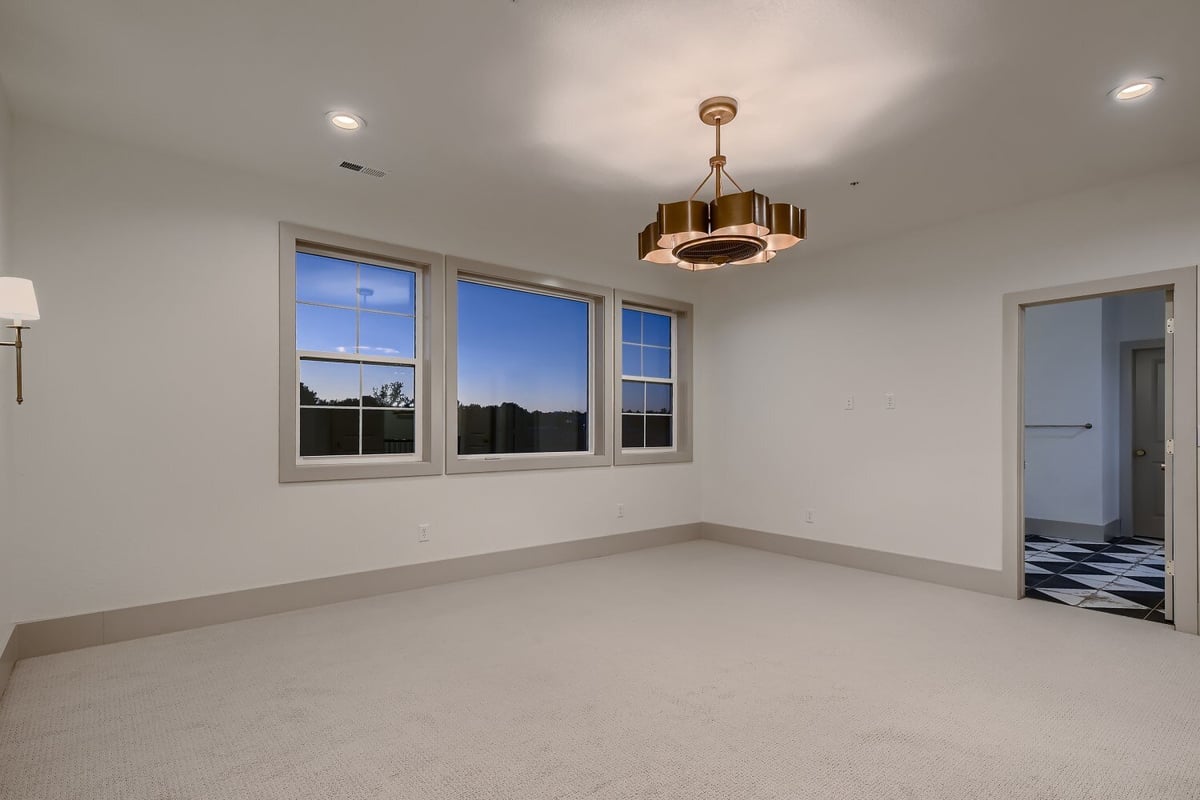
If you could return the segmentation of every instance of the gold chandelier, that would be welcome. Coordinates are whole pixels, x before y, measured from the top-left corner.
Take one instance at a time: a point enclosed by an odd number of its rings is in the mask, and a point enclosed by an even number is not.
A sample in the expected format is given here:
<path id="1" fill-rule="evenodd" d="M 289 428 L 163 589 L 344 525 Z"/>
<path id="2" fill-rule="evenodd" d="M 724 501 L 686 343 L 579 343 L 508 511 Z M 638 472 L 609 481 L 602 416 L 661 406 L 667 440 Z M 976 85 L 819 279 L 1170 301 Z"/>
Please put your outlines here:
<path id="1" fill-rule="evenodd" d="M 700 105 L 699 116 L 704 123 L 715 127 L 716 143 L 715 155 L 709 159 L 710 171 L 688 200 L 659 205 L 657 219 L 645 227 L 638 237 L 639 259 L 655 263 L 674 264 L 683 269 L 694 271 L 716 269 L 726 264 L 741 265 L 764 263 L 772 260 L 778 251 L 789 248 L 806 238 L 806 210 L 786 203 L 771 203 L 769 198 L 752 190 L 744 191 L 725 170 L 726 158 L 721 153 L 721 126 L 732 121 L 737 112 L 737 101 L 730 97 L 719 96 L 707 99 Z M 714 199 L 709 203 L 694 199 L 710 179 L 714 177 Z M 727 178 L 739 191 L 733 194 L 722 194 L 722 178 Z"/>

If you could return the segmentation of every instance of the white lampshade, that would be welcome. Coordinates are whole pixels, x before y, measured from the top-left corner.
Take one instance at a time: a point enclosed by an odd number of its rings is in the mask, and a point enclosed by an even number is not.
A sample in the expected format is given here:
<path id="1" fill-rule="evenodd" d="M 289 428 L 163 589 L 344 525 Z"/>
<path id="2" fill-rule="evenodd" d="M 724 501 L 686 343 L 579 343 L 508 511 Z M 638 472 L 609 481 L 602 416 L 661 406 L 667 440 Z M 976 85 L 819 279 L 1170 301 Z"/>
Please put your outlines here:
<path id="1" fill-rule="evenodd" d="M 39 310 L 33 286 L 32 281 L 24 278 L 0 276 L 0 319 L 10 319 L 19 324 L 20 322 L 40 319 Z"/>

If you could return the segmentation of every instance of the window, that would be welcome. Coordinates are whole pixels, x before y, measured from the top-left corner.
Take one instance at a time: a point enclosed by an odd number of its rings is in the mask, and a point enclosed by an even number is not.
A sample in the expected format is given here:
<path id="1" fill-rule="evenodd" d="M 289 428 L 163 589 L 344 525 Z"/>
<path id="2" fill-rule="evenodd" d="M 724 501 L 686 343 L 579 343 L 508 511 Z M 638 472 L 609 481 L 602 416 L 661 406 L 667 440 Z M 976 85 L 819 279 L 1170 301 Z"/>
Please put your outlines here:
<path id="1" fill-rule="evenodd" d="M 621 409 L 622 448 L 672 448 L 674 441 L 674 347 L 675 315 L 624 306 L 622 310 L 622 376 Z"/>
<path id="2" fill-rule="evenodd" d="M 683 461 L 691 460 L 690 403 L 686 392 L 690 387 L 691 305 L 678 302 L 618 292 L 619 382 L 616 393 L 619 419 L 616 464 L 626 464 Z"/>
<path id="3" fill-rule="evenodd" d="M 280 227 L 279 481 L 285 482 L 425 475 L 460 473 L 691 461 L 691 304 L 612 290 L 604 287 L 282 223 Z"/>
<path id="4" fill-rule="evenodd" d="M 451 258 L 449 262 L 448 306 L 447 414 L 448 472 L 462 472 L 602 465 L 611 463 L 605 425 L 607 360 L 605 326 L 609 302 L 605 289 L 544 276 Z"/>
<path id="5" fill-rule="evenodd" d="M 280 438 L 281 480 L 312 480 L 440 473 L 441 455 L 432 435 L 435 408 L 440 418 L 440 378 L 433 353 L 441 350 L 440 336 L 428 320 L 430 306 L 439 295 L 435 255 L 333 234 L 281 225 L 281 427 Z"/>
<path id="6" fill-rule="evenodd" d="M 389 454 L 417 457 L 415 388 L 421 372 L 416 356 L 419 337 L 416 324 L 418 275 L 415 270 L 357 262 L 298 249 L 296 256 L 296 346 L 299 365 L 299 446 L 301 458 L 335 457 Z"/>
<path id="7" fill-rule="evenodd" d="M 458 455 L 564 452 L 589 452 L 588 412 L 591 305 L 585 300 L 482 282 L 478 279 L 458 278 Z"/>

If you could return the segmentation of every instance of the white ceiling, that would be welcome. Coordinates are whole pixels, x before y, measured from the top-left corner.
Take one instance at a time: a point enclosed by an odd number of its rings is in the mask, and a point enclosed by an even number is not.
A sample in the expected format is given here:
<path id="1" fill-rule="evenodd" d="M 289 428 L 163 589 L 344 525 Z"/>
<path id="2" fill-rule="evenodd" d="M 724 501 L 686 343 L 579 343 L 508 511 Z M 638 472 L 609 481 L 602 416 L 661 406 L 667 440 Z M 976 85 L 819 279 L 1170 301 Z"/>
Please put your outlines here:
<path id="1" fill-rule="evenodd" d="M 1195 0 L 785 0 L 303 0 L 0 0 L 0 73 L 16 115 L 288 179 L 327 193 L 366 194 L 372 201 L 410 208 L 416 196 L 429 209 L 542 241 L 564 233 L 603 259 L 635 260 L 635 233 L 653 217 L 657 202 L 686 198 L 706 172 L 712 133 L 694 115 L 699 99 L 725 93 L 741 100 L 741 113 L 723 138 L 731 172 L 744 187 L 808 207 L 811 240 L 777 260 L 802 265 L 806 253 L 1101 183 L 1200 158 L 1200 3 Z M 1106 99 L 1106 91 L 1128 78 L 1161 74 L 1167 81 L 1149 100 L 1125 108 Z M 322 115 L 332 108 L 352 109 L 369 121 L 355 137 L 330 130 Z M 378 182 L 335 168 L 345 158 L 389 170 Z"/>

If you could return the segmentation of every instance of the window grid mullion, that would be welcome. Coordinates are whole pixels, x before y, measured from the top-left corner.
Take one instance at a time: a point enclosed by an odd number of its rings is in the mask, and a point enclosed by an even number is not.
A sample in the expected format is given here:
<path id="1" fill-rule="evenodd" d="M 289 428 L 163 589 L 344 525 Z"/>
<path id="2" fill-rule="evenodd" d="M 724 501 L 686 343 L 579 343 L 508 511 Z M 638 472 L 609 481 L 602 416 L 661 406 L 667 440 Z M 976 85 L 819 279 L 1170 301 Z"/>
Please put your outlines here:
<path id="1" fill-rule="evenodd" d="M 408 358 L 384 356 L 374 356 L 363 354 L 349 354 L 329 353 L 321 351 L 297 351 L 297 360 L 308 361 L 330 361 L 348 363 L 361 363 L 370 365 L 393 366 L 416 366 L 419 361 L 414 358 Z"/>
<path id="2" fill-rule="evenodd" d="M 356 287 L 355 294 L 355 353 L 361 355 L 361 264 L 355 262 L 355 269 Z M 358 421 L 358 455 L 363 455 L 363 410 L 362 405 L 364 364 L 359 360 L 358 365 L 358 407 L 357 411 Z"/>
<path id="3" fill-rule="evenodd" d="M 297 305 L 343 310 L 356 311 L 361 310 L 356 307 L 302 300 L 296 300 Z M 361 309 L 368 313 L 399 317 L 405 317 L 413 320 L 417 315 L 403 312 L 390 311 L 373 309 Z"/>

